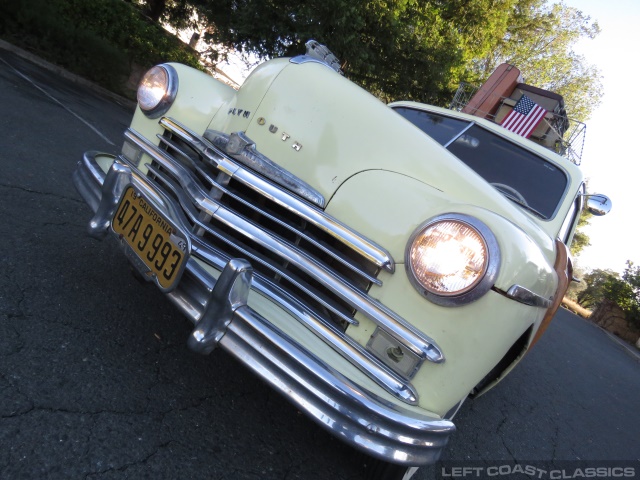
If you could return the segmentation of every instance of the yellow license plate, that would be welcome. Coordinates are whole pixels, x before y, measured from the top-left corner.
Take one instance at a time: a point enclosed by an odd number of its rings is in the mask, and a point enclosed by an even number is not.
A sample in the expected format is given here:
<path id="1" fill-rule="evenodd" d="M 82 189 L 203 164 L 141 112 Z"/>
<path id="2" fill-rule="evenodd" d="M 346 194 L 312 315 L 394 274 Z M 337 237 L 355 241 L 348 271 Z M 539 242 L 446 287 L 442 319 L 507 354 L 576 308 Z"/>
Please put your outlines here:
<path id="1" fill-rule="evenodd" d="M 188 243 L 184 234 L 171 222 L 158 212 L 144 196 L 131 186 L 127 186 L 112 220 L 112 229 L 133 251 L 149 270 L 155 281 L 162 289 L 169 290 L 179 278 L 188 255 Z"/>

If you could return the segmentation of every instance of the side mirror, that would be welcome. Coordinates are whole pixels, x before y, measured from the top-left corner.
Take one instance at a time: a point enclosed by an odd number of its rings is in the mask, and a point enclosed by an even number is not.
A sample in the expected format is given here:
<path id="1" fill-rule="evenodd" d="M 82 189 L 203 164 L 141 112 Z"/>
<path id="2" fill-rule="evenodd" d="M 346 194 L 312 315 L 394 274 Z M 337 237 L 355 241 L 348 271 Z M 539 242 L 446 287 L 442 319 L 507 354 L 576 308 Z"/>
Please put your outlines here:
<path id="1" fill-rule="evenodd" d="M 586 199 L 586 208 L 588 212 L 595 216 L 603 216 L 609 213 L 611 209 L 612 203 L 610 199 L 606 195 L 600 194 L 589 194 L 585 195 Z"/>

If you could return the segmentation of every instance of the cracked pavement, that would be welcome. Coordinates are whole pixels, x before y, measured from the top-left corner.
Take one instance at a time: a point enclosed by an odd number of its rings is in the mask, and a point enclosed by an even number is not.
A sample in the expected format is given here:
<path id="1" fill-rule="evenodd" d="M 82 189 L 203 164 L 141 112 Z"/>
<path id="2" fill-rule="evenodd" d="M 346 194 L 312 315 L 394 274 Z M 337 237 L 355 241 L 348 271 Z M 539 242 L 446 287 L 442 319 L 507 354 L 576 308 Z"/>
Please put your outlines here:
<path id="1" fill-rule="evenodd" d="M 0 178 L 0 469 L 0 478 L 107 478 L 300 479 L 361 479 L 362 475 L 358 456 L 313 424 L 224 352 L 214 351 L 209 357 L 199 356 L 185 347 L 190 325 L 153 286 L 141 286 L 129 273 L 128 264 L 113 241 L 97 242 L 85 234 L 90 211 L 73 188 L 70 175 L 85 149 L 110 151 L 114 149 L 73 115 L 0 63 L 0 161 L 3 169 Z M 534 350 L 497 389 L 463 406 L 454 423 L 459 427 L 442 459 L 452 461 L 638 460 L 640 449 L 640 408 L 640 362 L 597 328 L 563 311 Z M 49 73 L 3 50 L 0 57 L 118 144 L 132 112 L 126 108 Z M 418 480 L 429 477 L 428 469 L 418 474 Z"/>

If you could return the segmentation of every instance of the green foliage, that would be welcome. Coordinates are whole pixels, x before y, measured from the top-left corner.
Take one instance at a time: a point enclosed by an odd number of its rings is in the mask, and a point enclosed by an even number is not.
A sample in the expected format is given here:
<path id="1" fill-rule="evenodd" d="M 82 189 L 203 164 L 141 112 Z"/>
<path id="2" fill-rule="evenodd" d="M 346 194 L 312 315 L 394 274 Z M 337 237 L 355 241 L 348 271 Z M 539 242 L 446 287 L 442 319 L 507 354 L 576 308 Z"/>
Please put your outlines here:
<path id="1" fill-rule="evenodd" d="M 574 233 L 573 241 L 570 247 L 570 250 L 573 256 L 577 256 L 587 247 L 591 245 L 589 236 L 580 230 L 576 230 L 575 235 Z"/>
<path id="2" fill-rule="evenodd" d="M 623 290 L 619 294 L 616 301 L 626 313 L 627 320 L 637 328 L 640 328 L 640 266 L 634 266 L 633 262 L 627 260 L 627 266 L 622 276 L 625 286 Z"/>
<path id="3" fill-rule="evenodd" d="M 62 65 L 79 74 L 95 80 L 101 78 L 106 79 L 105 83 L 107 87 L 114 87 L 113 78 L 125 74 L 126 56 L 114 46 L 100 37 L 98 33 L 84 29 L 75 24 L 73 20 L 59 14 L 58 4 L 44 0 L 34 0 L 28 4 L 19 0 L 6 0 L 0 7 L 0 35 L 26 48 L 36 51 L 52 61 Z"/>
<path id="4" fill-rule="evenodd" d="M 496 44 L 490 52 L 474 65 L 473 69 L 480 78 L 485 78 L 500 64 L 504 62 L 517 66 L 521 71 L 527 83 L 556 92 L 564 97 L 569 117 L 579 121 L 586 121 L 592 112 L 599 104 L 603 95 L 603 88 L 600 74 L 597 68 L 587 63 L 584 57 L 575 53 L 573 47 L 579 39 L 594 39 L 600 31 L 599 25 L 580 11 L 561 3 L 548 5 L 546 0 L 518 0 L 512 7 L 506 33 Z"/>
<path id="5" fill-rule="evenodd" d="M 590 309 L 594 308 L 606 298 L 605 293 L 607 290 L 607 285 L 618 282 L 620 279 L 619 274 L 609 269 L 594 269 L 583 277 L 582 280 L 586 285 L 585 289 L 578 293 L 576 300 L 582 307 Z"/>
<path id="6" fill-rule="evenodd" d="M 0 35 L 13 43 L 36 52 L 51 61 L 114 90 L 121 90 L 133 64 L 146 68 L 163 61 L 176 61 L 198 67 L 198 56 L 181 42 L 158 25 L 145 19 L 135 7 L 120 0 L 33 0 L 26 2 L 19 0 L 4 0 L 0 5 Z"/>
<path id="7" fill-rule="evenodd" d="M 640 329 L 640 266 L 634 266 L 633 262 L 627 260 L 627 266 L 622 276 L 610 270 L 595 269 L 583 277 L 586 288 L 577 294 L 577 302 L 585 308 L 593 309 L 605 299 L 617 304 L 625 313 L 628 322 Z"/>
<path id="8" fill-rule="evenodd" d="M 152 21 L 157 22 L 162 20 L 166 13 L 167 7 L 167 0 L 146 0 L 144 7 L 144 12 Z"/>
<path id="9" fill-rule="evenodd" d="M 190 25 L 195 11 L 206 26 L 206 36 L 210 41 L 263 58 L 294 55 L 304 51 L 303 43 L 311 37 L 325 44 L 344 62 L 343 69 L 347 76 L 383 99 L 409 99 L 443 105 L 447 105 L 460 81 L 480 83 L 501 63 L 506 61 L 519 67 L 531 84 L 555 91 L 564 96 L 571 117 L 581 121 L 587 118 L 602 96 L 599 72 L 573 51 L 573 47 L 580 38 L 592 38 L 599 33 L 599 27 L 580 11 L 560 3 L 550 5 L 545 0 L 348 0 L 147 0 L 147 4 L 164 5 L 163 19 L 177 26 Z"/>
<path id="10" fill-rule="evenodd" d="M 581 253 L 583 249 L 591 245 L 589 236 L 581 229 L 589 225 L 592 215 L 586 209 L 582 209 L 578 222 L 570 248 L 571 253 L 573 256 L 577 256 Z"/>
<path id="11" fill-rule="evenodd" d="M 177 27 L 194 26 L 194 11 L 205 25 L 205 37 L 228 48 L 250 53 L 262 58 L 299 54 L 304 51 L 303 43 L 311 37 L 328 45 L 344 63 L 343 68 L 347 76 L 383 99 L 407 99 L 446 105 L 460 81 L 480 82 L 486 78 L 500 62 L 507 61 L 518 66 L 532 84 L 564 94 L 570 115 L 579 120 L 586 119 L 603 94 L 598 71 L 573 52 L 572 47 L 580 38 L 593 38 L 599 31 L 598 26 L 578 10 L 561 4 L 548 5 L 547 0 L 286 0 L 33 0 L 4 0 L 0 5 L 0 35 L 94 80 L 112 84 L 120 82 L 134 64 L 144 67 L 163 61 L 177 61 L 198 67 L 198 56 L 159 27 L 156 20 L 167 21 Z M 152 18 L 141 16 L 141 10 Z"/>
<path id="12" fill-rule="evenodd" d="M 450 100 L 453 92 L 467 70 L 467 62 L 490 51 L 497 31 L 501 35 L 507 23 L 502 12 L 505 5 L 511 5 L 514 0 L 467 0 L 445 1 L 401 0 L 391 2 L 384 0 L 243 0 L 194 0 L 189 3 L 210 26 L 205 33 L 208 40 L 243 52 L 250 52 L 262 58 L 294 55 L 304 52 L 304 44 L 310 37 L 328 45 L 343 63 L 343 69 L 347 76 L 385 100 L 401 98 L 446 105 Z M 185 21 L 172 15 L 184 2 L 176 1 L 167 10 L 166 18 L 174 22 Z"/>
<path id="13" fill-rule="evenodd" d="M 569 286 L 565 296 L 577 303 L 578 303 L 578 296 L 581 292 L 587 288 L 587 286 L 584 280 L 587 274 L 585 270 L 578 265 L 574 265 L 573 274 L 574 277 L 581 280 L 578 282 L 573 281 L 569 283 Z"/>
<path id="14" fill-rule="evenodd" d="M 130 5 L 120 0 L 62 0 L 60 7 L 60 13 L 71 20 L 80 28 L 98 33 L 106 40 L 123 50 L 131 61 L 144 66 L 150 66 L 165 61 L 175 61 L 188 64 L 194 67 L 198 66 L 197 56 L 173 35 L 167 32 L 156 24 L 143 18 L 138 10 Z"/>

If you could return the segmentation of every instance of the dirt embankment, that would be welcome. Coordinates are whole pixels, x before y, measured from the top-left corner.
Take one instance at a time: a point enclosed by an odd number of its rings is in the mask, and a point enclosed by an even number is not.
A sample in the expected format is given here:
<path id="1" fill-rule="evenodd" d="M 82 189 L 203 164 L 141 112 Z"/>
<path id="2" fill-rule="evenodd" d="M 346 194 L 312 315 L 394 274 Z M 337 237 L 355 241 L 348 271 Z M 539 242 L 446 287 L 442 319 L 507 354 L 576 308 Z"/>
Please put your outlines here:
<path id="1" fill-rule="evenodd" d="M 627 321 L 624 312 L 615 304 L 606 300 L 599 305 L 596 309 L 592 311 L 584 308 L 575 302 L 565 297 L 562 302 L 563 307 L 584 318 L 589 320 L 628 343 L 636 346 L 640 349 L 640 330 L 636 328 Z"/>
<path id="2" fill-rule="evenodd" d="M 563 300 L 562 305 L 569 310 L 578 315 L 584 318 L 588 318 L 592 315 L 592 311 L 582 307 L 577 303 L 565 297 Z"/>
<path id="3" fill-rule="evenodd" d="M 624 311 L 618 307 L 615 303 L 605 300 L 596 308 L 590 318 L 593 322 L 632 345 L 636 345 L 640 336 L 640 330 L 627 321 Z"/>

